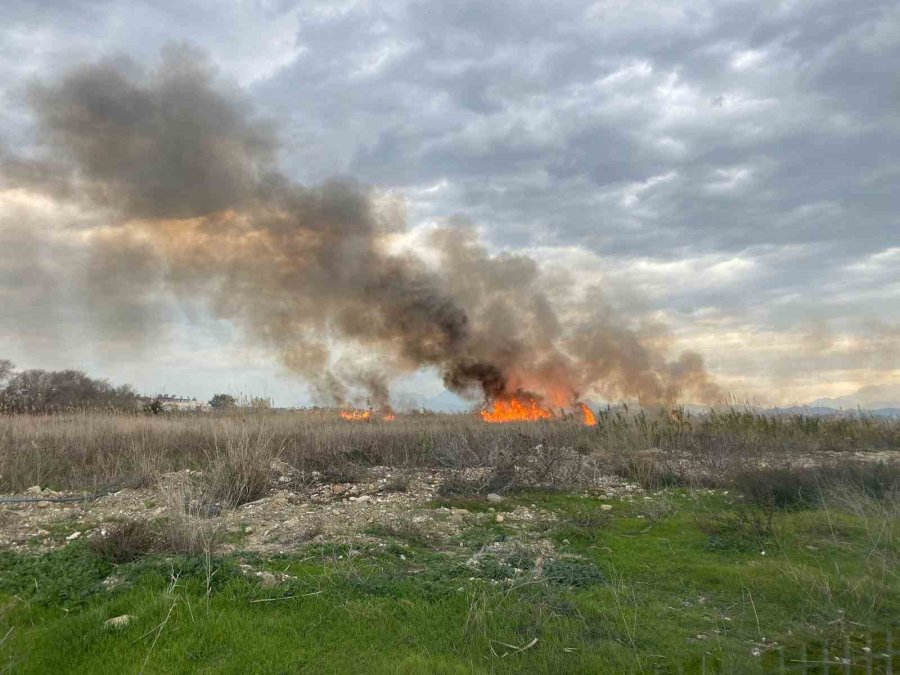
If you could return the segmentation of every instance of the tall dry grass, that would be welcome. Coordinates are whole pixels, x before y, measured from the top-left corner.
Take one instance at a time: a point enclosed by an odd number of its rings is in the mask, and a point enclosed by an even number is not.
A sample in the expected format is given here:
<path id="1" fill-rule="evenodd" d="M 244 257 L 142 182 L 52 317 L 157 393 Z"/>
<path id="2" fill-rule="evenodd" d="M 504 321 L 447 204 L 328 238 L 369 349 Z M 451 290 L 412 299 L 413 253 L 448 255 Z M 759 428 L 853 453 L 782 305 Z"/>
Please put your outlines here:
<path id="1" fill-rule="evenodd" d="M 511 457 L 528 457 L 539 444 L 545 454 L 561 449 L 600 460 L 626 475 L 646 473 L 645 481 L 713 482 L 748 466 L 777 465 L 801 461 L 805 455 L 822 451 L 900 450 L 900 421 L 868 418 L 824 419 L 798 417 L 770 417 L 736 409 L 695 417 L 665 410 L 633 413 L 621 411 L 600 414 L 597 427 L 585 427 L 576 419 L 502 425 L 488 425 L 472 414 L 399 414 L 396 421 L 350 422 L 340 419 L 335 411 L 235 411 L 224 414 L 177 414 L 153 416 L 108 412 L 49 415 L 0 415 L 0 492 L 14 492 L 36 485 L 60 489 L 92 490 L 152 484 L 162 473 L 190 469 L 206 472 L 222 486 L 219 498 L 232 504 L 254 498 L 264 487 L 272 460 L 277 456 L 298 468 L 321 470 L 344 465 L 388 465 L 402 467 L 446 467 L 495 466 Z"/>

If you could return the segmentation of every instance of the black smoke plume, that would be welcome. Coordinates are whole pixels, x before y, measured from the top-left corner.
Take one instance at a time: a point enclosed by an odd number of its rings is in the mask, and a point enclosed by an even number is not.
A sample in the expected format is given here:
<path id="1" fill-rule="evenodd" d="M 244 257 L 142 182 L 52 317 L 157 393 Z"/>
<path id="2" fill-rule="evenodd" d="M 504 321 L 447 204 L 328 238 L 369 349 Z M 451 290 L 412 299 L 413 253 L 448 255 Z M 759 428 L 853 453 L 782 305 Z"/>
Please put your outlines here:
<path id="1" fill-rule="evenodd" d="M 186 300 L 204 299 L 215 315 L 235 323 L 249 340 L 276 353 L 285 367 L 307 379 L 321 396 L 340 402 L 362 389 L 377 404 L 387 406 L 393 377 L 425 367 L 437 368 L 448 388 L 467 397 L 491 400 L 525 392 L 565 406 L 584 396 L 642 398 L 645 402 L 668 401 L 684 395 L 710 399 L 718 395 L 698 355 L 687 353 L 670 362 L 659 339 L 610 309 L 599 290 L 571 298 L 558 278 L 549 285 L 535 260 L 521 254 L 490 254 L 471 225 L 451 220 L 426 235 L 427 256 L 396 246 L 408 229 L 398 209 L 382 208 L 378 193 L 347 180 L 309 187 L 296 184 L 277 169 L 278 145 L 272 128 L 259 120 L 239 93 L 224 90 L 203 58 L 186 48 L 166 50 L 159 68 L 148 72 L 123 59 L 78 67 L 56 81 L 33 86 L 31 98 L 41 135 L 40 157 L 3 159 L 4 182 L 61 200 L 86 201 L 106 215 L 106 223 L 89 235 L 87 299 L 110 324 L 122 321 L 121 306 L 134 321 L 134 299 L 149 287 L 167 288 Z"/>

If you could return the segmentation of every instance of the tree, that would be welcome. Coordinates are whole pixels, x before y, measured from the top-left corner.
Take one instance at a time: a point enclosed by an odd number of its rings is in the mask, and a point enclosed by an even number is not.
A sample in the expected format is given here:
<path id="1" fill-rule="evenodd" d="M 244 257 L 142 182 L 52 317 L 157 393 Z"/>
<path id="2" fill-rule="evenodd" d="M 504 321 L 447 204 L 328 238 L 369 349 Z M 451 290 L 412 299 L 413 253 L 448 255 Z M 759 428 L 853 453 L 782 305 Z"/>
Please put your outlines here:
<path id="1" fill-rule="evenodd" d="M 11 377 L 3 390 L 3 398 L 5 406 L 14 410 L 42 412 L 75 408 L 133 408 L 137 401 L 137 393 L 128 385 L 115 387 L 106 380 L 90 378 L 84 372 L 75 370 L 49 371 L 33 369 L 19 372 Z"/>
<path id="2" fill-rule="evenodd" d="M 0 359 L 0 384 L 4 383 L 12 374 L 14 369 L 14 365 L 11 360 L 4 359 Z"/>
<path id="3" fill-rule="evenodd" d="M 150 401 L 143 406 L 143 410 L 146 414 L 159 415 L 163 414 L 165 410 L 161 397 L 157 396 L 151 401 Z"/>
<path id="4" fill-rule="evenodd" d="M 236 405 L 236 399 L 232 396 L 228 394 L 222 394 L 220 393 L 215 395 L 210 399 L 209 404 L 212 409 L 219 410 L 235 407 Z"/>

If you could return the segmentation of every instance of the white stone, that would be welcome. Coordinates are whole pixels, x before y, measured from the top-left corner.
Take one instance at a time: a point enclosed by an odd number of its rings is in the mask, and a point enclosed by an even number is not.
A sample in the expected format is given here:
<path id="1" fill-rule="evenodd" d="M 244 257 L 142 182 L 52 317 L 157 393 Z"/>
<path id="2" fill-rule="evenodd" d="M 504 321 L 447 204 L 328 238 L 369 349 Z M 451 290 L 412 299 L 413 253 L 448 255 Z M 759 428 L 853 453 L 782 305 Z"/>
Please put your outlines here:
<path id="1" fill-rule="evenodd" d="M 109 619 L 105 621 L 105 625 L 109 627 L 116 628 L 127 626 L 134 617 L 131 615 L 126 614 L 118 616 Z"/>

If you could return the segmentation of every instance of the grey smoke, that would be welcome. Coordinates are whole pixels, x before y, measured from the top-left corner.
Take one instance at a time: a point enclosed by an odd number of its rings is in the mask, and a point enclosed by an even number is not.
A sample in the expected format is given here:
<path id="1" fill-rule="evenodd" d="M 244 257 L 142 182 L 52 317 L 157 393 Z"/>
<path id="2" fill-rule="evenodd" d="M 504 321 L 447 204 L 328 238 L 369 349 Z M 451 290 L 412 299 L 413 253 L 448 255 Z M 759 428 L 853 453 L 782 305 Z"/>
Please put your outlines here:
<path id="1" fill-rule="evenodd" d="M 471 226 L 451 219 L 428 236 L 429 257 L 397 252 L 389 247 L 390 235 L 406 231 L 403 216 L 378 209 L 372 191 L 347 179 L 310 187 L 297 185 L 277 170 L 277 140 L 270 125 L 258 120 L 239 92 L 225 90 L 201 55 L 184 47 L 167 49 L 157 70 L 145 71 L 123 59 L 76 67 L 57 81 L 33 86 L 31 99 L 42 136 L 42 158 L 5 158 L 1 169 L 6 181 L 63 198 L 87 200 L 109 212 L 110 227 L 90 239 L 92 273 L 73 269 L 100 321 L 114 330 L 127 323 L 149 330 L 136 300 L 165 287 L 188 302 L 203 297 L 215 315 L 238 324 L 248 339 L 276 353 L 285 367 L 307 379 L 321 396 L 343 403 L 354 390 L 364 389 L 376 405 L 388 405 L 392 378 L 423 367 L 438 368 L 447 387 L 467 397 L 488 399 L 524 392 L 569 404 L 581 396 L 640 397 L 649 403 L 687 396 L 708 400 L 719 396 L 698 355 L 687 352 L 670 361 L 660 337 L 611 310 L 599 290 L 585 297 L 570 297 L 558 276 L 550 283 L 535 260 L 523 255 L 490 253 Z M 348 344 L 368 358 L 342 357 L 340 345 Z"/>

